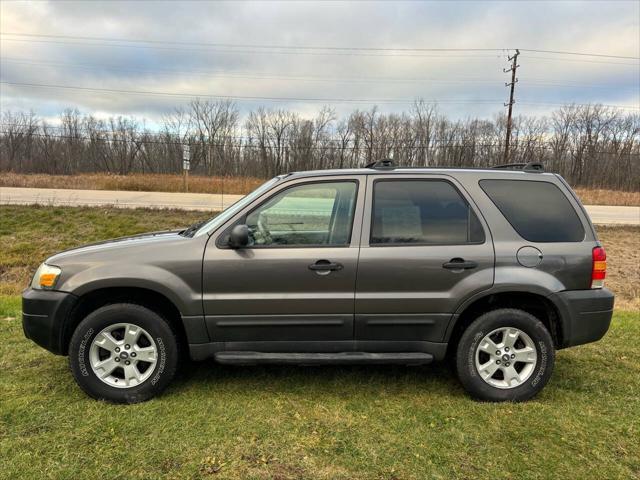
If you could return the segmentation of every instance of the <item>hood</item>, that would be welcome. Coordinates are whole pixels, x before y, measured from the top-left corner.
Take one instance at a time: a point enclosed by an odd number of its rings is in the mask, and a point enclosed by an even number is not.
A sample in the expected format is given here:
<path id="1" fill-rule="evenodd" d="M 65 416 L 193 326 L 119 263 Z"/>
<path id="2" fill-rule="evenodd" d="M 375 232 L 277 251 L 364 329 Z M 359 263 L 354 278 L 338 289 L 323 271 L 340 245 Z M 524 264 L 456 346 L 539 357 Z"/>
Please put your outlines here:
<path id="1" fill-rule="evenodd" d="M 45 262 L 54 266 L 58 262 L 80 255 L 98 254 L 121 249 L 140 248 L 148 247 L 160 243 L 166 243 L 187 238 L 179 235 L 182 230 L 173 230 L 171 231 L 163 231 L 144 233 L 131 236 L 121 237 L 92 243 L 62 251 L 48 258 Z"/>

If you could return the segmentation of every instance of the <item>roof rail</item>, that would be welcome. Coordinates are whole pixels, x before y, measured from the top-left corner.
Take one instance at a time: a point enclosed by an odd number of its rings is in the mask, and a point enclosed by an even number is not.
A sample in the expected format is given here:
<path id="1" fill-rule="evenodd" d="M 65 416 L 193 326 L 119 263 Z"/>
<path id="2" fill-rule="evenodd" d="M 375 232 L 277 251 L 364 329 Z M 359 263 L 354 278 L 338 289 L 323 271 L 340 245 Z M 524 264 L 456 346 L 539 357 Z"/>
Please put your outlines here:
<path id="1" fill-rule="evenodd" d="M 516 163 L 506 164 L 493 166 L 490 168 L 495 169 L 520 170 L 531 173 L 545 173 L 544 165 L 540 162 L 529 162 L 527 163 Z"/>
<path id="2" fill-rule="evenodd" d="M 395 167 L 393 160 L 389 159 L 382 159 L 365 165 L 365 168 L 378 169 L 394 169 Z"/>

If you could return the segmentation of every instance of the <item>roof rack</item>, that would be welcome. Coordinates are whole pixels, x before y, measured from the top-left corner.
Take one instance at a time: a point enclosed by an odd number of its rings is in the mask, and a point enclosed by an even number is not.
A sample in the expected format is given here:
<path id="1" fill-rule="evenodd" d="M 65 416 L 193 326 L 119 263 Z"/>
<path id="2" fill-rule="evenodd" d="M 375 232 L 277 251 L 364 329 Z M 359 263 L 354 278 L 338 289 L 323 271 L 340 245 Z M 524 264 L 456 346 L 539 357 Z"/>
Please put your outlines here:
<path id="1" fill-rule="evenodd" d="M 395 167 L 393 160 L 389 159 L 382 159 L 365 165 L 365 168 L 378 169 L 394 169 Z"/>
<path id="2" fill-rule="evenodd" d="M 493 169 L 520 170 L 531 173 L 545 173 L 544 165 L 540 162 L 530 162 L 526 163 L 515 163 L 507 164 L 492 166 L 492 170 Z"/>

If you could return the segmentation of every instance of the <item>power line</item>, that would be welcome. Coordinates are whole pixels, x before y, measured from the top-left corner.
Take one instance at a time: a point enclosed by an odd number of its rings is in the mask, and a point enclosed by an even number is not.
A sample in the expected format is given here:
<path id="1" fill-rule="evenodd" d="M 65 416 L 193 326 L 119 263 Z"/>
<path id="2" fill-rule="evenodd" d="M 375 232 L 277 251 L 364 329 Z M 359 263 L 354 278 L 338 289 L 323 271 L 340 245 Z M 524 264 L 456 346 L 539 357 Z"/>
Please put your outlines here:
<path id="1" fill-rule="evenodd" d="M 527 60 L 532 59 L 546 61 L 567 62 L 580 63 L 599 64 L 618 65 L 625 66 L 638 67 L 638 62 L 632 63 L 620 62 L 597 60 L 592 60 L 569 58 L 543 57 L 537 56 L 526 56 Z"/>
<path id="2" fill-rule="evenodd" d="M 498 83 L 501 79 L 491 79 L 479 77 L 469 77 L 450 79 L 429 77 L 421 78 L 379 77 L 372 76 L 362 77 L 338 77 L 307 75 L 274 75 L 257 72 L 240 72 L 220 70 L 158 69 L 135 68 L 110 64 L 100 64 L 77 63 L 50 61 L 42 61 L 0 56 L 0 62 L 40 67 L 57 66 L 90 70 L 116 70 L 130 72 L 151 73 L 155 75 L 171 76 L 177 74 L 185 74 L 201 76 L 209 78 L 228 78 L 285 80 L 290 81 L 341 83 L 370 84 L 440 83 L 444 84 L 457 83 Z M 546 88 L 557 87 L 576 88 L 612 88 L 611 85 L 600 84 L 562 83 L 556 82 L 552 83 L 536 81 L 526 81 L 527 86 Z"/>
<path id="3" fill-rule="evenodd" d="M 362 99 L 340 98 L 317 98 L 252 96 L 181 93 L 157 91 L 141 91 L 117 89 L 107 89 L 65 85 L 27 83 L 0 81 L 0 84 L 31 88 L 44 88 L 56 90 L 72 90 L 84 92 L 168 97 L 193 99 L 202 98 L 237 101 L 261 101 L 284 102 L 299 102 L 349 104 L 370 104 L 411 105 L 417 100 L 422 100 L 427 103 L 438 104 L 484 104 L 489 105 L 503 103 L 499 100 L 485 99 L 455 100 L 451 99 L 422 99 L 418 97 L 412 100 L 406 99 Z M 548 106 L 563 106 L 567 103 L 551 102 L 523 101 L 519 104 L 527 105 Z M 636 107 L 608 104 L 598 104 L 607 107 L 626 110 L 640 110 L 640 107 Z M 587 106 L 592 104 L 572 103 L 577 106 Z"/>
<path id="4" fill-rule="evenodd" d="M 421 58 L 438 58 L 444 60 L 452 60 L 464 58 L 478 60 L 490 58 L 499 58 L 503 55 L 498 53 L 498 51 L 507 53 L 508 49 L 498 50 L 492 55 L 479 52 L 475 54 L 455 54 L 442 52 L 436 53 L 374 53 L 354 51 L 352 52 L 320 51 L 252 50 L 216 49 L 211 46 L 210 51 L 221 54 L 276 55 L 336 56 L 357 57 Z M 54 40 L 20 39 L 6 39 L 3 41 L 68 45 L 87 46 L 147 49 L 177 51 L 206 51 L 206 47 L 167 47 L 156 45 L 119 44 L 99 43 L 89 43 L 76 41 Z M 527 57 L 545 61 L 566 61 L 583 63 L 617 65 L 624 66 L 637 67 L 636 63 L 615 62 L 611 61 L 579 59 L 565 59 L 549 57 Z"/>
<path id="5" fill-rule="evenodd" d="M 275 75 L 256 72 L 237 72 L 226 70 L 220 70 L 160 69 L 147 69 L 105 64 L 100 65 L 96 64 L 43 61 L 6 57 L 0 57 L 1 62 L 38 66 L 62 66 L 74 68 L 95 69 L 104 70 L 104 69 L 172 75 L 177 74 L 185 74 L 207 76 L 213 78 L 236 78 L 259 79 L 275 79 L 326 82 L 367 83 L 423 83 L 427 82 L 442 83 L 458 82 L 467 83 L 495 83 L 500 80 L 474 77 L 458 80 L 451 80 L 443 78 L 435 78 L 431 77 L 421 78 L 377 77 L 373 76 L 361 77 L 339 77 L 304 75 Z M 608 87 L 602 84 L 603 89 Z"/>
<path id="6" fill-rule="evenodd" d="M 498 48 L 418 48 L 396 47 L 352 47 L 330 46 L 301 46 L 266 44 L 247 44 L 225 43 L 198 42 L 134 39 L 107 37 L 79 36 L 63 35 L 3 32 L 0 35 L 4 35 L 37 38 L 46 38 L 103 42 L 118 42 L 151 44 L 192 46 L 221 48 L 249 48 L 262 49 L 299 50 L 325 50 L 332 51 L 395 52 L 399 51 L 408 52 L 502 52 L 506 49 Z"/>
<path id="7" fill-rule="evenodd" d="M 82 36 L 6 32 L 1 35 L 35 38 L 46 38 L 103 42 L 114 42 L 137 43 L 164 45 L 175 45 L 224 48 L 244 48 L 290 50 L 301 50 L 316 51 L 320 50 L 335 51 L 366 52 L 504 52 L 514 49 L 504 48 L 441 48 L 409 47 L 367 47 L 353 46 L 349 47 L 337 46 L 288 45 L 268 44 L 243 44 L 225 43 L 172 41 L 152 39 L 135 39 L 108 37 Z M 579 52 L 559 50 L 529 49 L 522 48 L 519 50 L 537 53 L 595 57 L 640 60 L 640 57 L 586 52 Z"/>
<path id="8" fill-rule="evenodd" d="M 640 60 L 640 57 L 629 56 L 615 55 L 595 53 L 580 52 L 564 51 L 548 50 L 536 49 L 520 49 L 520 51 L 523 51 L 535 53 L 543 53 L 564 55 L 585 56 L 606 58 L 629 59 L 636 60 Z"/>
<path id="9" fill-rule="evenodd" d="M 370 104 L 374 103 L 385 104 L 411 104 L 415 101 L 404 99 L 362 99 L 340 98 L 316 98 L 249 96 L 233 95 L 220 95 L 185 93 L 180 93 L 160 91 L 140 91 L 117 89 L 110 89 L 63 85 L 12 82 L 4 81 L 0 81 L 0 84 L 25 87 L 43 88 L 67 90 L 75 90 L 91 92 L 111 93 L 150 96 L 160 96 L 190 98 L 207 98 L 227 100 L 250 101 L 302 102 L 339 103 L 361 103 Z M 428 103 L 467 104 L 491 104 L 498 103 L 500 100 L 457 100 L 442 99 L 438 100 L 427 100 Z"/>
<path id="10" fill-rule="evenodd" d="M 338 77 L 307 75 L 274 75 L 257 72 L 237 72 L 226 70 L 220 70 L 160 69 L 153 69 L 135 68 L 104 64 L 100 65 L 96 64 L 41 61 L 7 57 L 0 57 L 0 62 L 39 66 L 63 66 L 75 68 L 96 69 L 103 70 L 107 68 L 115 70 L 171 75 L 176 74 L 185 74 L 224 78 L 271 79 L 296 80 L 318 82 L 372 83 L 423 83 L 427 82 L 442 83 L 458 82 L 465 83 L 495 83 L 500 80 L 475 77 L 469 77 L 459 80 L 453 80 L 432 77 L 420 78 L 378 77 L 373 76 L 361 77 Z M 608 87 L 602 84 L 603 89 Z"/>
<path id="11" fill-rule="evenodd" d="M 453 58 L 472 58 L 476 59 L 485 58 L 498 58 L 502 55 L 496 54 L 490 55 L 481 53 L 473 55 L 464 53 L 456 55 L 446 54 L 445 52 L 433 53 L 408 53 L 404 52 L 396 53 L 379 53 L 352 51 L 343 52 L 337 51 L 284 50 L 263 50 L 259 49 L 249 50 L 232 49 L 221 47 L 209 47 L 210 51 L 223 54 L 294 55 L 320 56 L 373 57 L 413 57 L 436 58 L 448 59 Z M 88 43 L 80 41 L 54 40 L 20 39 L 9 38 L 3 41 L 68 45 L 127 48 L 150 49 L 158 50 L 181 51 L 207 51 L 207 47 L 193 47 L 175 46 L 171 47 L 155 45 L 125 44 L 109 43 Z"/>

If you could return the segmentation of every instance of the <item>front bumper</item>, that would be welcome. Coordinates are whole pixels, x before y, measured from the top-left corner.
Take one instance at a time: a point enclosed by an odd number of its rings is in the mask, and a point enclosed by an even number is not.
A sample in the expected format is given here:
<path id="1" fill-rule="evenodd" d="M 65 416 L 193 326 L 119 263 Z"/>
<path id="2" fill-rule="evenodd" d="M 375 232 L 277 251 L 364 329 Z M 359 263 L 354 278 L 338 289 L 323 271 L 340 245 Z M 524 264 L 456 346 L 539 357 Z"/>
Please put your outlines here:
<path id="1" fill-rule="evenodd" d="M 603 337 L 609 328 L 613 312 L 614 296 L 610 289 L 598 289 L 557 292 L 549 297 L 559 309 L 562 323 L 562 341 L 561 348 L 574 346 L 597 341 Z"/>
<path id="2" fill-rule="evenodd" d="M 70 293 L 46 290 L 37 290 L 29 288 L 24 291 L 22 296 L 23 328 L 25 336 L 44 348 L 55 354 L 62 355 L 67 354 L 64 339 L 64 324 L 78 298 Z"/>

